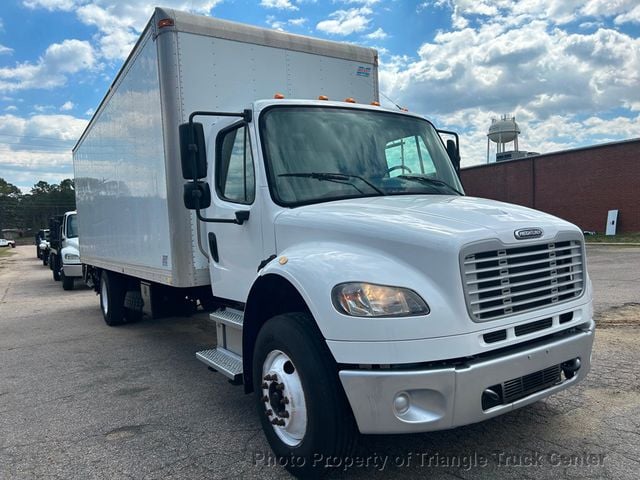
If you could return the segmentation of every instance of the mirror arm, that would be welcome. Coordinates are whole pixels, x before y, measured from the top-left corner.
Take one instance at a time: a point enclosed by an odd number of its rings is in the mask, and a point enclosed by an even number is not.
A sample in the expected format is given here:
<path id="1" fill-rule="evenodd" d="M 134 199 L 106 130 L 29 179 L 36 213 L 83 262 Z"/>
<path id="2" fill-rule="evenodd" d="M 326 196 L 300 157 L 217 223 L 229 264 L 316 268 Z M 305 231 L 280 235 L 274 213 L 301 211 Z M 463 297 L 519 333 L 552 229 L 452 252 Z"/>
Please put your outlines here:
<path id="1" fill-rule="evenodd" d="M 221 219 L 207 218 L 202 216 L 200 209 L 196 209 L 196 214 L 198 219 L 203 222 L 212 223 L 225 223 L 241 225 L 250 218 L 250 211 L 235 211 L 235 219 Z"/>

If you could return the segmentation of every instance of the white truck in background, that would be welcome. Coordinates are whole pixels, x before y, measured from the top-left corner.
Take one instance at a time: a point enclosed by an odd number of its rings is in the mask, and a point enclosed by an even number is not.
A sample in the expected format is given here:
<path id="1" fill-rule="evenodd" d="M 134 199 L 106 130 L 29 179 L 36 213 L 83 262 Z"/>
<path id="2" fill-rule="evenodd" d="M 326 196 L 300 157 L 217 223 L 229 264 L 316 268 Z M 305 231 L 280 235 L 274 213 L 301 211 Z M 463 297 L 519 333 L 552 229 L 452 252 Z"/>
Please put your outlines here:
<path id="1" fill-rule="evenodd" d="M 306 475 L 318 456 L 348 456 L 358 434 L 428 432 L 478 422 L 531 403 L 578 383 L 588 373 L 594 332 L 591 285 L 587 274 L 583 238 L 577 226 L 528 208 L 465 196 L 456 172 L 459 162 L 457 140 L 444 143 L 433 125 L 419 115 L 378 107 L 377 52 L 371 49 L 288 34 L 158 8 L 73 151 L 84 278 L 99 292 L 104 321 L 114 326 L 147 314 L 162 315 L 175 303 L 212 307 L 218 345 L 195 356 L 253 394 L 265 433 L 274 452 L 295 474 Z"/>
<path id="2" fill-rule="evenodd" d="M 73 290 L 74 288 L 76 279 L 82 278 L 82 266 L 80 262 L 79 249 L 79 241 L 76 211 L 68 211 L 63 214 L 52 218 L 50 222 L 48 253 L 48 261 L 44 264 L 48 263 L 55 281 L 61 281 L 64 290 Z"/>

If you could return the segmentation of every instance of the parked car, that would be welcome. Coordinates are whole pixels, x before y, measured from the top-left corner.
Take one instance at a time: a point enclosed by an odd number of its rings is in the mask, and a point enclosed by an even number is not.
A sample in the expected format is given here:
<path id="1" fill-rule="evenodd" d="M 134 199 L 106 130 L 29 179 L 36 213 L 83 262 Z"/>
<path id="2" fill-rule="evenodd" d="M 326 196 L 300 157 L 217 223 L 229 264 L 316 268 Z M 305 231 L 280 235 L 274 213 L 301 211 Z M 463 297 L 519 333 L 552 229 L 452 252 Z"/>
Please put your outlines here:
<path id="1" fill-rule="evenodd" d="M 15 248 L 16 246 L 15 241 L 13 240 L 4 239 L 0 239 L 0 247 L 9 247 Z"/>

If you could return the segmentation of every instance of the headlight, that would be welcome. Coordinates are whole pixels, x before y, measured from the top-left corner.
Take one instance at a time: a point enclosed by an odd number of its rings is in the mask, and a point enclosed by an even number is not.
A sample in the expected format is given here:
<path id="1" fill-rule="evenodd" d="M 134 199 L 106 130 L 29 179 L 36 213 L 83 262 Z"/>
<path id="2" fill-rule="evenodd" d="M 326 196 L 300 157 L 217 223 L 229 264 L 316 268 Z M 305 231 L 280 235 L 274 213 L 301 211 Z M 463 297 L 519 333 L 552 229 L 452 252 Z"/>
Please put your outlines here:
<path id="1" fill-rule="evenodd" d="M 80 259 L 79 255 L 75 254 L 66 253 L 64 256 L 65 260 L 78 260 Z"/>
<path id="2" fill-rule="evenodd" d="M 352 316 L 363 317 L 382 317 L 426 315 L 431 311 L 425 301 L 416 293 L 409 289 L 356 282 L 338 284 L 332 291 L 332 300 L 335 308 L 342 313 Z"/>

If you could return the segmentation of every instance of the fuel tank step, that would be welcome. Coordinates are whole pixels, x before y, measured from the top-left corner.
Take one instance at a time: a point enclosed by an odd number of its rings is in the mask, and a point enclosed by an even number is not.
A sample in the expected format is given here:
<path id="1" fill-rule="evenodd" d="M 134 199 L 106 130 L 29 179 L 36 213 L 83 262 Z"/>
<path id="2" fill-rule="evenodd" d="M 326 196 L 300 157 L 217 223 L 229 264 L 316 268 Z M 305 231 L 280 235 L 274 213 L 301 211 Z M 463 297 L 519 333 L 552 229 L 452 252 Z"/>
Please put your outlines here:
<path id="1" fill-rule="evenodd" d="M 210 313 L 210 320 L 218 324 L 223 324 L 230 327 L 238 330 L 242 330 L 243 326 L 243 322 L 244 312 L 237 310 L 228 308 L 226 309 L 217 311 Z"/>
<path id="2" fill-rule="evenodd" d="M 208 366 L 223 374 L 234 382 L 238 382 L 242 377 L 243 372 L 242 365 L 242 358 L 239 356 L 223 348 L 219 347 L 208 350 L 204 350 L 196 353 L 196 358 Z"/>

